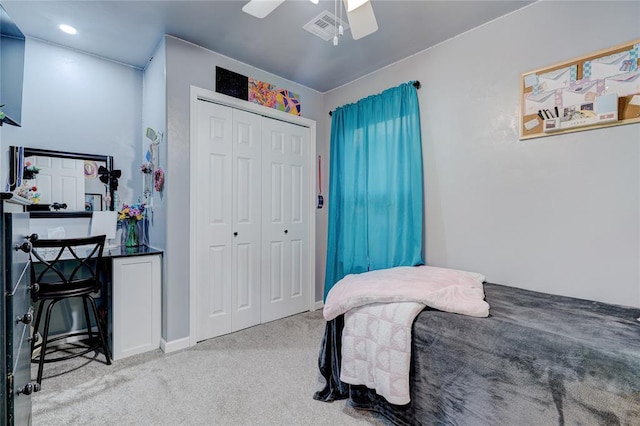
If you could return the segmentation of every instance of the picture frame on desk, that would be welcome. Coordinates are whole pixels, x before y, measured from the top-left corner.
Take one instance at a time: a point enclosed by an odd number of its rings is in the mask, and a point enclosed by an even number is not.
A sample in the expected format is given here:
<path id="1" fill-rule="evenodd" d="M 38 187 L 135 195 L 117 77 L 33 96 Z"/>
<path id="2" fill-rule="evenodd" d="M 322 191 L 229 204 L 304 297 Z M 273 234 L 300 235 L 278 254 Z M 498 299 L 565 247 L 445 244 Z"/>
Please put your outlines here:
<path id="1" fill-rule="evenodd" d="M 91 193 L 85 193 L 85 211 L 103 211 L 103 198 L 101 194 Z"/>

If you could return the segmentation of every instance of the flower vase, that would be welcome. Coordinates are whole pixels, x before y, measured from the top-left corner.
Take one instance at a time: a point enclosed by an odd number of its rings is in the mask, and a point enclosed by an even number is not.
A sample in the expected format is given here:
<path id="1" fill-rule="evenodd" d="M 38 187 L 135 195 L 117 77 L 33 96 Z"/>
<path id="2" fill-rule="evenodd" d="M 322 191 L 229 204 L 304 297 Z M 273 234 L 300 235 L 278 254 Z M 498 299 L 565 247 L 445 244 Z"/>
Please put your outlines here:
<path id="1" fill-rule="evenodd" d="M 139 244 L 139 233 L 138 224 L 136 220 L 127 220 L 127 234 L 125 242 L 125 247 L 137 247 Z"/>

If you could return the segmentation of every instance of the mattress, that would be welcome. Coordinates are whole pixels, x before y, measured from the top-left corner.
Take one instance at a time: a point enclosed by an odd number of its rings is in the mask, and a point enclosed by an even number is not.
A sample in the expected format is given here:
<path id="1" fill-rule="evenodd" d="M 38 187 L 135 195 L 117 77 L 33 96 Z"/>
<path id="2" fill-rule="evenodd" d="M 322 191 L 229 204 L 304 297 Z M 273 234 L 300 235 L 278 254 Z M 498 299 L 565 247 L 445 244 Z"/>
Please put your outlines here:
<path id="1" fill-rule="evenodd" d="M 491 309 L 489 318 L 477 318 L 427 309 L 418 315 L 413 325 L 411 383 L 411 402 L 403 406 L 393 405 L 363 386 L 349 386 L 339 381 L 340 353 L 341 317 L 327 323 L 319 360 L 321 373 L 327 380 L 327 386 L 313 397 L 325 401 L 348 398 L 353 407 L 379 412 L 398 425 L 422 425 L 443 424 L 460 425 L 621 424 L 640 425 L 640 321 L 640 309 L 636 309 L 536 292 L 493 284 L 485 284 L 485 295 Z"/>

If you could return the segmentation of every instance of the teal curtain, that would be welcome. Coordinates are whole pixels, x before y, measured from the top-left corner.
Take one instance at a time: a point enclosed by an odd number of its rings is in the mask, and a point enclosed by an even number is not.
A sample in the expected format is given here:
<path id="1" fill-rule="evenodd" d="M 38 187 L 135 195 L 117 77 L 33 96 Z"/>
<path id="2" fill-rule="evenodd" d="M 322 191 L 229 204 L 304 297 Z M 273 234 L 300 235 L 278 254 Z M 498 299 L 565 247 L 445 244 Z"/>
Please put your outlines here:
<path id="1" fill-rule="evenodd" d="M 423 263 L 423 180 L 420 120 L 417 93 L 412 81 L 337 109 L 332 114 L 330 165 L 329 219 L 328 240 L 324 299 L 335 283 L 348 274 L 399 266 L 419 265 Z"/>

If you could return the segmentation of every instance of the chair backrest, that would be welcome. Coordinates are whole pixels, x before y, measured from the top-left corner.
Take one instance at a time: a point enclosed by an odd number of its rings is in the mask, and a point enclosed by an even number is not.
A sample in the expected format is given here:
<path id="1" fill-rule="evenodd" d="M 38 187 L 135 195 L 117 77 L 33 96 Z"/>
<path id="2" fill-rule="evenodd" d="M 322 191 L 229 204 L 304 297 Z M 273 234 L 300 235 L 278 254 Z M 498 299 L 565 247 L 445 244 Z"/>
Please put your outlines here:
<path id="1" fill-rule="evenodd" d="M 31 282 L 38 285 L 31 292 L 33 301 L 48 297 L 70 297 L 97 291 L 100 289 L 100 281 L 105 235 L 100 235 L 84 238 L 62 239 L 42 239 L 32 240 L 31 261 Z"/>

